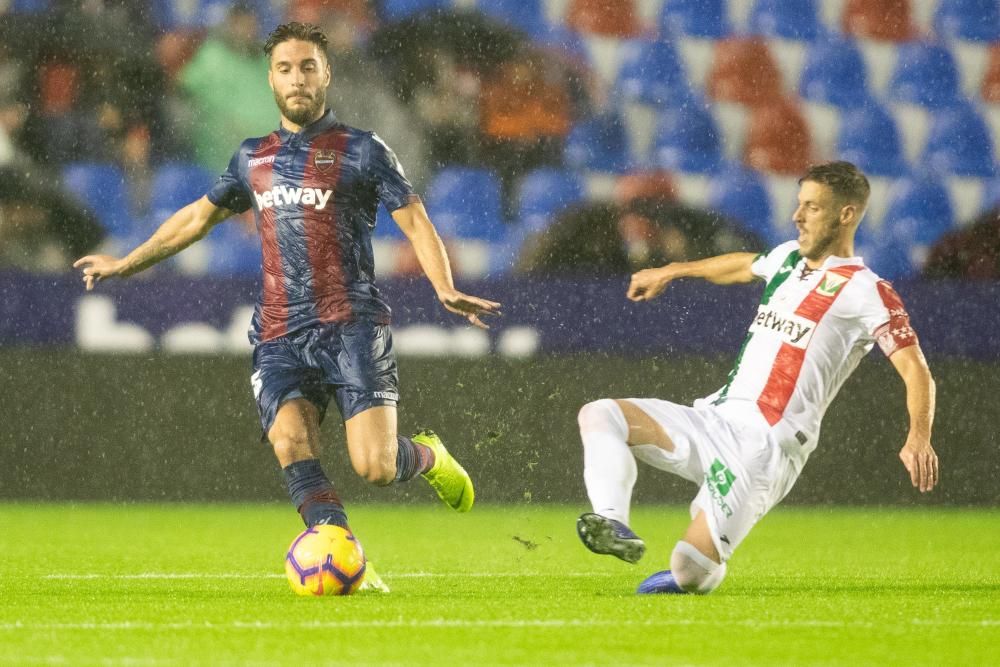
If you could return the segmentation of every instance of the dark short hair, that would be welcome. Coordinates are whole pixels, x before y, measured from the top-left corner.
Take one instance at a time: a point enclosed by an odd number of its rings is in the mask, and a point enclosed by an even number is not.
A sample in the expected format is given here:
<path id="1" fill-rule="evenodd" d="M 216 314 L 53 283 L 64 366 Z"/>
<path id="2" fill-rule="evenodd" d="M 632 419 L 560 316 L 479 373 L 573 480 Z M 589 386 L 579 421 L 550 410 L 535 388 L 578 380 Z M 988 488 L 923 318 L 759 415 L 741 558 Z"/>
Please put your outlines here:
<path id="1" fill-rule="evenodd" d="M 833 161 L 810 166 L 797 183 L 801 184 L 806 181 L 811 181 L 828 186 L 839 200 L 857 204 L 864 208 L 867 204 L 871 189 L 868 179 L 862 171 L 852 163 L 845 161 Z"/>
<path id="2" fill-rule="evenodd" d="M 314 43 L 319 49 L 325 58 L 328 58 L 327 51 L 328 39 L 320 28 L 313 24 L 296 22 L 289 22 L 277 26 L 268 36 L 264 44 L 264 53 L 269 59 L 276 45 L 291 40 L 300 40 Z"/>

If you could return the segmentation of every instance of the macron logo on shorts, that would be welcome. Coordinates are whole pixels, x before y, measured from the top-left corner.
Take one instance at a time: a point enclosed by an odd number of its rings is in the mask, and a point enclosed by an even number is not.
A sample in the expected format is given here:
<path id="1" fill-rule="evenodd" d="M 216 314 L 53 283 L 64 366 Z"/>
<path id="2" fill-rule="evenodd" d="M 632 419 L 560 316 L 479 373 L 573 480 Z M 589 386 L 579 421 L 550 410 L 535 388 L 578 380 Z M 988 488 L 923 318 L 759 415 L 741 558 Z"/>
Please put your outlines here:
<path id="1" fill-rule="evenodd" d="M 332 194 L 332 190 L 323 190 L 316 188 L 296 188 L 279 185 L 261 193 L 256 191 L 253 192 L 260 210 L 275 207 L 304 205 L 302 206 L 312 206 L 318 210 L 324 209 Z"/>

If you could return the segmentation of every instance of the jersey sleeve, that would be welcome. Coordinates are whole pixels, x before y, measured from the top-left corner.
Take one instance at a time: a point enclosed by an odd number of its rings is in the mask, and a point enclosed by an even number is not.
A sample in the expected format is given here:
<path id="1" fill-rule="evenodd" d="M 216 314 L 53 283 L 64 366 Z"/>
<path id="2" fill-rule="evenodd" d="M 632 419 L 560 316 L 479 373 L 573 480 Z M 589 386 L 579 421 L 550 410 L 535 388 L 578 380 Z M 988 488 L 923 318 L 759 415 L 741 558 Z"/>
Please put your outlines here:
<path id="1" fill-rule="evenodd" d="M 753 261 L 751 268 L 752 273 L 756 276 L 762 278 L 766 281 L 770 281 L 789 258 L 792 253 L 797 253 L 799 248 L 797 241 L 788 241 L 774 248 L 768 252 L 759 254 Z"/>
<path id="2" fill-rule="evenodd" d="M 910 318 L 900 297 L 888 281 L 880 280 L 875 285 L 875 294 L 870 298 L 865 300 L 861 315 L 865 326 L 884 354 L 888 357 L 900 349 L 918 344 L 918 337 L 910 322 Z"/>
<path id="3" fill-rule="evenodd" d="M 368 175 L 374 182 L 378 198 L 388 212 L 392 212 L 397 209 L 412 203 L 416 203 L 421 201 L 406 176 L 402 166 L 392 149 L 375 133 L 369 133 L 368 159 L 366 168 Z"/>
<path id="4" fill-rule="evenodd" d="M 227 209 L 236 213 L 241 213 L 249 209 L 252 204 L 249 193 L 244 185 L 239 173 L 239 164 L 243 152 L 242 147 L 233 156 L 226 171 L 222 173 L 206 195 L 210 202 L 216 206 Z"/>

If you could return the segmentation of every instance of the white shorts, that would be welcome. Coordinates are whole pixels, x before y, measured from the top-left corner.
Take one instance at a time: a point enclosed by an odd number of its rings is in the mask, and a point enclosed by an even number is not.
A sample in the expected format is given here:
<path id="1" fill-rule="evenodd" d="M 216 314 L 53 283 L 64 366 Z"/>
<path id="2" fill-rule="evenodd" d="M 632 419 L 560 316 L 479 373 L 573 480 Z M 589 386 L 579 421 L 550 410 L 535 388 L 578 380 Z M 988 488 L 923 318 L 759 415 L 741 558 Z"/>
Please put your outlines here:
<path id="1" fill-rule="evenodd" d="M 730 411 L 724 411 L 706 402 L 697 401 L 694 408 L 656 399 L 626 398 L 659 424 L 675 445 L 675 451 L 669 452 L 652 444 L 631 446 L 636 459 L 699 484 L 700 489 L 689 510 L 693 519 L 700 510 L 705 512 L 715 547 L 725 563 L 754 525 L 790 491 L 801 469 L 801 464 L 788 456 L 778 443 L 763 418 L 734 419 Z"/>

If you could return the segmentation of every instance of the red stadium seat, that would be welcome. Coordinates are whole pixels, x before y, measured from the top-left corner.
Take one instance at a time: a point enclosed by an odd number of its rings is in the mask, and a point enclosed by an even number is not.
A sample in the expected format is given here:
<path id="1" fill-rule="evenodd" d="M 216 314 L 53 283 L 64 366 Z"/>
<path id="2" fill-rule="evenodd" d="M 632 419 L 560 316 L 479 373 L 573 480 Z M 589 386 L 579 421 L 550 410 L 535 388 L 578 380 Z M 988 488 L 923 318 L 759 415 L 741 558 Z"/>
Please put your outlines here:
<path id="1" fill-rule="evenodd" d="M 744 155 L 744 162 L 755 169 L 769 173 L 794 175 L 802 173 L 809 164 L 811 157 L 811 139 L 807 123 L 795 101 L 783 98 L 755 108 L 752 112 Z"/>
<path id="2" fill-rule="evenodd" d="M 751 106 L 765 104 L 782 96 L 782 77 L 765 41 L 758 37 L 737 37 L 721 41 L 716 45 L 713 62 L 706 85 L 709 96 L 718 101 L 735 102 Z"/>
<path id="3" fill-rule="evenodd" d="M 638 36 L 643 30 L 633 0 L 573 0 L 566 14 L 566 23 L 580 33 L 622 38 Z"/>
<path id="4" fill-rule="evenodd" d="M 40 65 L 37 71 L 39 92 L 40 112 L 45 115 L 56 116 L 72 111 L 78 99 L 81 80 L 81 72 L 77 66 L 69 63 L 61 62 L 53 62 Z"/>
<path id="5" fill-rule="evenodd" d="M 986 102 L 993 104 L 1000 104 L 1000 43 L 995 43 L 990 47 L 988 63 L 985 74 L 980 87 L 980 94 L 982 99 Z"/>
<path id="6" fill-rule="evenodd" d="M 867 38 L 880 41 L 903 42 L 914 38 L 916 32 L 911 21 L 911 9 L 909 0 L 848 0 L 841 16 L 842 28 L 845 34 L 856 37 Z"/>

